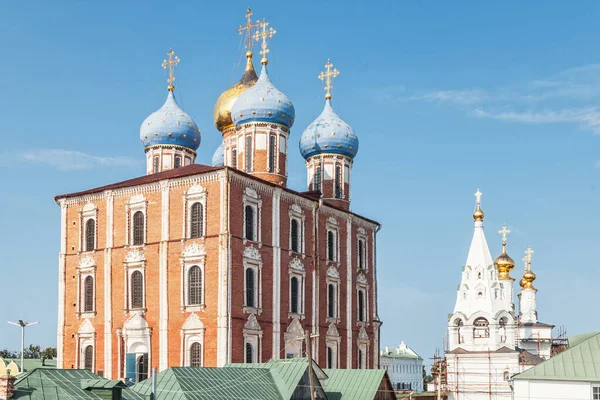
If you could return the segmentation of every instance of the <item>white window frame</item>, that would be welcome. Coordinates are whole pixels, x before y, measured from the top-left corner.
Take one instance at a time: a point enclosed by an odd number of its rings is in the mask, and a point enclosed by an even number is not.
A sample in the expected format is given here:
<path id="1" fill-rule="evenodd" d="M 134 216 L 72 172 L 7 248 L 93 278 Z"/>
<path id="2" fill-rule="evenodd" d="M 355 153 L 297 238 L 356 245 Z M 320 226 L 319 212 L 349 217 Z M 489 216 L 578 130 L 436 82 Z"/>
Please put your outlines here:
<path id="1" fill-rule="evenodd" d="M 182 230 L 183 228 L 182 236 L 187 239 L 204 239 L 206 236 L 206 231 L 207 225 L 206 221 L 207 213 L 206 203 L 207 197 L 207 190 L 199 185 L 194 185 L 184 193 L 182 197 L 184 214 L 183 217 Z M 202 204 L 203 211 L 202 228 L 202 234 L 200 238 L 191 238 L 191 209 L 195 202 L 198 202 Z"/>
<path id="2" fill-rule="evenodd" d="M 296 204 L 292 204 L 289 210 L 289 241 L 288 254 L 291 255 L 294 253 L 301 254 L 303 259 L 305 255 L 305 223 L 306 217 L 302 208 Z M 298 252 L 294 252 L 292 249 L 292 220 L 296 220 L 298 224 L 299 228 L 299 244 Z"/>
<path id="3" fill-rule="evenodd" d="M 97 315 L 96 300 L 96 264 L 94 259 L 88 256 L 81 260 L 77 268 L 78 279 L 77 283 L 78 287 L 77 317 L 80 318 L 93 318 Z M 93 304 L 92 311 L 85 311 L 85 279 L 89 276 L 91 276 L 93 280 Z"/>
<path id="4" fill-rule="evenodd" d="M 78 347 L 79 347 L 78 352 L 78 369 L 85 369 L 85 350 L 87 346 L 91 345 L 93 349 L 92 360 L 92 368 L 91 372 L 95 373 L 96 369 L 96 350 L 95 333 L 77 333 Z"/>
<path id="5" fill-rule="evenodd" d="M 145 271 L 146 261 L 142 254 L 140 259 L 130 260 L 129 262 L 126 258 L 124 265 L 125 283 L 124 287 L 125 295 L 125 312 L 128 313 L 132 311 L 140 311 L 145 312 L 147 309 L 147 305 L 146 301 L 147 293 Z M 132 302 L 131 279 L 132 275 L 136 270 L 142 273 L 143 304 L 143 308 L 132 308 Z"/>
<path id="6" fill-rule="evenodd" d="M 326 247 L 325 245 L 327 263 L 339 263 L 340 257 L 340 243 L 339 226 L 336 219 L 332 217 L 328 217 L 326 225 Z M 329 232 L 333 232 L 334 236 L 335 243 L 334 248 L 334 255 L 333 260 L 329 260 Z"/>
<path id="7" fill-rule="evenodd" d="M 243 331 L 244 340 L 243 355 L 243 363 L 246 363 L 246 345 L 249 344 L 252 346 L 253 350 L 252 359 L 252 363 L 256 363 L 262 361 L 262 344 L 263 332 L 254 314 L 248 316 L 248 321 L 245 325 Z"/>
<path id="8" fill-rule="evenodd" d="M 147 217 L 147 210 L 148 202 L 143 195 L 136 195 L 132 196 L 126 206 L 127 216 L 127 232 L 128 232 L 126 240 L 127 240 L 126 245 L 133 247 L 140 247 L 144 246 L 147 242 L 147 234 L 148 230 Z M 140 245 L 133 245 L 134 239 L 133 219 L 135 214 L 137 211 L 141 211 L 144 216 L 144 234 L 143 243 Z"/>
<path id="9" fill-rule="evenodd" d="M 593 400 L 600 399 L 600 385 L 592 385 L 591 388 L 591 397 L 589 397 Z M 594 393 L 595 389 L 597 389 L 596 393 Z"/>
<path id="10" fill-rule="evenodd" d="M 356 308 L 357 312 L 356 316 L 356 320 L 359 326 L 368 326 L 370 321 L 369 314 L 369 289 L 367 284 L 363 282 L 359 282 L 357 285 L 356 294 Z M 358 293 L 362 290 L 364 302 L 363 307 L 364 317 L 364 321 L 359 321 L 359 297 Z M 364 275 L 360 274 L 359 277 L 362 276 L 364 279 Z"/>
<path id="11" fill-rule="evenodd" d="M 290 319 L 297 318 L 301 320 L 305 318 L 305 290 L 306 270 L 302 263 L 298 258 L 294 258 L 289 262 L 288 269 L 288 314 Z M 291 311 L 292 299 L 291 282 L 293 277 L 297 278 L 299 286 L 298 301 L 298 312 L 296 313 Z"/>
<path id="12" fill-rule="evenodd" d="M 327 324 L 328 323 L 339 323 L 341 319 L 340 318 L 340 289 L 341 283 L 340 274 L 334 266 L 330 266 L 327 272 L 326 285 L 326 302 L 327 308 L 325 314 Z M 335 298 L 334 317 L 329 317 L 329 286 L 331 283 L 334 287 L 335 293 Z"/>
<path id="13" fill-rule="evenodd" d="M 95 222 L 94 249 L 89 252 L 93 252 L 98 249 L 98 208 L 95 204 L 91 203 L 87 203 L 79 212 L 80 227 L 79 230 L 79 253 L 87 252 L 85 247 L 86 243 L 86 232 L 85 228 L 86 224 L 89 219 L 93 219 Z"/>
<path id="14" fill-rule="evenodd" d="M 252 247 L 248 247 L 244 252 L 243 261 L 243 275 L 244 279 L 243 302 L 243 312 L 253 314 L 262 314 L 262 271 L 263 263 L 260 254 L 256 248 Z M 255 307 L 251 307 L 246 304 L 247 294 L 246 275 L 246 271 L 248 268 L 252 269 L 255 275 L 254 290 L 254 299 Z"/>
<path id="15" fill-rule="evenodd" d="M 260 248 L 262 244 L 261 226 L 262 208 L 262 201 L 254 188 L 247 187 L 244 192 L 243 197 L 243 206 L 242 210 L 243 220 L 242 230 L 243 244 L 246 245 L 248 241 L 258 243 Z M 246 206 L 252 207 L 254 211 L 254 219 L 253 224 L 254 234 L 255 240 L 250 240 L 246 238 Z"/>
<path id="16" fill-rule="evenodd" d="M 186 255 L 185 251 L 180 260 L 181 268 L 181 312 L 196 312 L 205 311 L 205 294 L 206 290 L 205 273 L 205 264 L 206 256 L 203 247 L 198 246 L 199 251 L 195 254 L 191 255 Z M 197 266 L 200 268 L 202 280 L 201 299 L 201 305 L 190 305 L 189 302 L 188 292 L 189 286 L 189 271 L 193 266 Z"/>
<path id="17" fill-rule="evenodd" d="M 366 271 L 369 269 L 369 265 L 368 238 L 366 232 L 363 228 L 359 228 L 358 231 L 356 240 L 356 253 L 357 257 L 356 268 L 359 271 Z M 364 246 L 363 251 L 363 269 L 360 268 L 359 251 L 359 247 L 362 240 Z"/>

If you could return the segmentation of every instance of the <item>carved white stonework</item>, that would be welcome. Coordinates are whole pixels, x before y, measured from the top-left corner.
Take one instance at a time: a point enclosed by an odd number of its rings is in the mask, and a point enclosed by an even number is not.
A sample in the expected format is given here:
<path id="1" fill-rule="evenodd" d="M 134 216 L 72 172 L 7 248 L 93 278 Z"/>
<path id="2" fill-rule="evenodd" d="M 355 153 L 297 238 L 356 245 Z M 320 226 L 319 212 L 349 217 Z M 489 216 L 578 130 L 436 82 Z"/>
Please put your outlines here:
<path id="1" fill-rule="evenodd" d="M 146 199 L 145 198 L 143 194 L 137 194 L 133 196 L 130 199 L 129 203 L 131 204 L 145 202 Z"/>
<path id="2" fill-rule="evenodd" d="M 364 228 L 360 227 L 359 227 L 357 231 L 359 234 L 366 235 L 366 230 Z"/>
<path id="3" fill-rule="evenodd" d="M 94 267 L 96 266 L 96 262 L 95 262 L 94 258 L 90 257 L 91 256 L 87 256 L 80 260 L 80 261 L 78 265 L 78 268 L 82 269 Z"/>
<path id="4" fill-rule="evenodd" d="M 358 339 L 364 341 L 368 341 L 369 339 L 369 337 L 363 325 L 360 330 L 359 332 Z"/>
<path id="5" fill-rule="evenodd" d="M 124 323 L 123 328 L 126 331 L 139 331 L 144 330 L 148 328 L 148 324 L 141 314 L 138 312 L 134 312 L 130 318 Z"/>
<path id="6" fill-rule="evenodd" d="M 326 336 L 330 337 L 334 337 L 336 338 L 340 336 L 339 333 L 339 332 L 335 324 L 333 323 L 331 323 L 327 331 Z"/>
<path id="7" fill-rule="evenodd" d="M 327 274 L 328 276 L 333 278 L 338 279 L 340 278 L 340 275 L 336 268 L 334 266 L 330 266 L 327 272 Z"/>
<path id="8" fill-rule="evenodd" d="M 196 184 L 191 187 L 190 188 L 187 192 L 188 195 L 199 194 L 204 194 L 206 191 L 206 189 L 201 186 Z"/>
<path id="9" fill-rule="evenodd" d="M 182 327 L 183 330 L 193 330 L 204 329 L 204 326 L 198 315 L 194 313 L 192 313 L 186 320 Z"/>
<path id="10" fill-rule="evenodd" d="M 244 251 L 243 256 L 246 258 L 257 261 L 262 261 L 262 258 L 258 250 L 254 247 L 247 247 Z"/>
<path id="11" fill-rule="evenodd" d="M 294 318 L 288 327 L 286 331 L 286 333 L 291 334 L 296 337 L 303 337 L 304 335 L 304 329 L 297 318 Z"/>
<path id="12" fill-rule="evenodd" d="M 333 217 L 329 217 L 327 220 L 328 223 L 333 225 L 337 225 L 337 220 Z"/>
<path id="13" fill-rule="evenodd" d="M 256 318 L 255 314 L 249 314 L 248 319 L 248 320 L 244 326 L 244 330 L 247 331 L 260 331 L 262 330 Z"/>
<path id="14" fill-rule="evenodd" d="M 245 191 L 246 195 L 247 195 L 254 198 L 258 199 L 259 196 L 258 195 L 255 189 L 254 189 L 250 187 L 246 187 Z"/>
<path id="15" fill-rule="evenodd" d="M 93 203 L 87 203 L 83 208 L 83 212 L 89 211 L 93 211 L 97 208 L 96 207 Z"/>
<path id="16" fill-rule="evenodd" d="M 186 246 L 182 253 L 182 257 L 197 257 L 204 256 L 206 253 L 204 248 L 201 244 L 197 243 L 193 243 L 187 246 Z"/>
<path id="17" fill-rule="evenodd" d="M 291 207 L 292 211 L 296 212 L 297 213 L 302 213 L 302 210 L 300 206 L 296 204 L 292 204 Z"/>
<path id="18" fill-rule="evenodd" d="M 138 249 L 134 249 L 128 253 L 126 257 L 126 262 L 131 263 L 140 262 L 145 261 L 145 256 L 143 252 L 142 252 Z"/>
<path id="19" fill-rule="evenodd" d="M 365 275 L 361 273 L 357 276 L 357 282 L 363 284 L 368 284 L 368 281 Z"/>
<path id="20" fill-rule="evenodd" d="M 80 326 L 77 332 L 77 333 L 81 335 L 84 334 L 92 334 L 96 331 L 95 330 L 92 324 L 89 319 L 85 319 Z"/>
<path id="21" fill-rule="evenodd" d="M 289 263 L 289 268 L 291 268 L 300 271 L 304 271 L 305 269 L 305 268 L 301 261 L 297 258 L 293 258 Z"/>

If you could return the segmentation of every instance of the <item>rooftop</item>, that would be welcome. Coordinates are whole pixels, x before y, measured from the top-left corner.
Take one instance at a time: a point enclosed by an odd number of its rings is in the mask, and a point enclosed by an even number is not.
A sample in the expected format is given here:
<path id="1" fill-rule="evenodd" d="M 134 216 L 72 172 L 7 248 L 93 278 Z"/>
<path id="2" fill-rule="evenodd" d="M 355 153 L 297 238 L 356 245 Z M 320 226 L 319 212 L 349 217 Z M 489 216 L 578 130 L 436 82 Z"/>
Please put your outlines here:
<path id="1" fill-rule="evenodd" d="M 385 347 L 385 349 L 381 350 L 381 357 L 400 359 L 416 359 L 423 360 L 413 349 L 408 346 L 402 341 L 400 345 L 397 348 L 390 350 L 388 346 Z"/>

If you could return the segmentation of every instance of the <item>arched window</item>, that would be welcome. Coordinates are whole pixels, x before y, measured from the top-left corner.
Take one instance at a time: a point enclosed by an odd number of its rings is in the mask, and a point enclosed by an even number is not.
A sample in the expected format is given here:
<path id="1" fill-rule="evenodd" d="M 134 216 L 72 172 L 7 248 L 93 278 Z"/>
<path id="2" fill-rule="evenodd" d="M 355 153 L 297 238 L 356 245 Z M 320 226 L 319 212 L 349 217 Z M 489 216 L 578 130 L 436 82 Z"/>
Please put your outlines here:
<path id="1" fill-rule="evenodd" d="M 246 275 L 246 306 L 254 308 L 255 306 L 255 271 L 251 268 L 247 268 L 245 273 Z"/>
<path id="2" fill-rule="evenodd" d="M 137 378 L 136 382 L 140 382 L 148 378 L 148 355 L 149 354 L 145 353 L 137 357 Z"/>
<path id="3" fill-rule="evenodd" d="M 269 160 L 268 171 L 272 173 L 275 171 L 276 151 L 276 136 L 272 135 L 269 138 Z"/>
<path id="4" fill-rule="evenodd" d="M 335 288 L 334 284 L 329 284 L 328 287 L 328 317 L 331 318 L 335 318 L 336 316 L 336 306 L 335 301 L 336 299 Z"/>
<path id="5" fill-rule="evenodd" d="M 203 236 L 203 215 L 204 217 L 203 203 L 197 202 L 192 205 L 190 212 L 190 238 L 199 238 Z"/>
<path id="6" fill-rule="evenodd" d="M 253 349 L 252 344 L 248 343 L 246 343 L 245 348 L 245 363 L 253 363 L 254 361 L 253 353 L 254 353 Z"/>
<path id="7" fill-rule="evenodd" d="M 251 205 L 246 205 L 245 210 L 245 239 L 250 240 L 254 241 L 255 240 L 254 229 L 254 209 Z"/>
<path id="8" fill-rule="evenodd" d="M 358 241 L 358 259 L 359 269 L 364 269 L 365 267 L 365 256 L 364 239 L 363 241 L 362 239 Z"/>
<path id="9" fill-rule="evenodd" d="M 94 350 L 92 345 L 89 345 L 85 347 L 84 354 L 84 369 L 91 371 L 93 371 L 93 362 Z"/>
<path id="10" fill-rule="evenodd" d="M 181 156 L 175 156 L 174 163 L 174 168 L 178 168 L 181 167 Z"/>
<path id="11" fill-rule="evenodd" d="M 365 320 L 364 300 L 364 291 L 359 289 L 358 294 L 358 319 L 360 322 L 364 322 Z"/>
<path id="12" fill-rule="evenodd" d="M 142 245 L 144 242 L 144 214 L 141 210 L 134 213 L 133 220 L 133 245 Z"/>
<path id="13" fill-rule="evenodd" d="M 320 164 L 315 167 L 314 186 L 314 190 L 321 191 L 322 189 L 321 185 L 322 173 L 322 169 L 321 164 Z"/>
<path id="14" fill-rule="evenodd" d="M 457 328 L 457 340 L 459 344 L 463 343 L 463 341 L 461 329 L 463 326 L 463 321 L 460 319 L 456 319 L 455 322 L 455 324 Z"/>
<path id="15" fill-rule="evenodd" d="M 246 172 L 251 172 L 252 170 L 252 137 L 253 136 L 250 135 L 246 136 L 245 161 L 245 168 Z"/>
<path id="16" fill-rule="evenodd" d="M 153 171 L 154 173 L 158 173 L 159 171 L 159 158 L 158 156 L 154 156 L 153 161 Z"/>
<path id="17" fill-rule="evenodd" d="M 189 269 L 188 276 L 188 305 L 198 305 L 202 304 L 202 272 L 199 266 L 193 266 Z"/>
<path id="18" fill-rule="evenodd" d="M 291 307 L 290 311 L 293 313 L 299 313 L 299 281 L 297 277 L 292 277 L 290 283 L 291 303 Z"/>
<path id="19" fill-rule="evenodd" d="M 131 275 L 131 306 L 133 309 L 140 308 L 144 308 L 144 302 L 143 300 L 144 296 L 143 279 L 143 274 L 139 271 L 134 271 Z"/>
<path id="20" fill-rule="evenodd" d="M 328 231 L 327 238 L 327 251 L 328 249 L 327 259 L 330 261 L 336 261 L 335 252 L 336 248 L 335 237 L 335 233 L 332 231 Z"/>
<path id="21" fill-rule="evenodd" d="M 91 251 L 95 250 L 95 246 L 96 226 L 95 221 L 92 217 L 86 221 L 85 228 L 85 251 Z"/>
<path id="22" fill-rule="evenodd" d="M 358 351 L 358 365 L 357 365 L 359 369 L 362 369 L 363 367 L 363 352 L 360 348 Z"/>
<path id="23" fill-rule="evenodd" d="M 201 367 L 202 365 L 202 346 L 199 342 L 195 342 L 191 345 L 190 350 L 190 366 L 193 367 Z"/>
<path id="24" fill-rule="evenodd" d="M 291 247 L 292 251 L 296 252 L 300 252 L 299 249 L 300 248 L 299 243 L 299 224 L 297 220 L 292 218 L 291 223 Z"/>
<path id="25" fill-rule="evenodd" d="M 473 326 L 474 324 L 473 332 L 474 330 L 474 337 L 477 338 L 489 338 L 490 333 L 489 332 L 489 324 L 488 320 L 482 317 L 475 319 Z"/>
<path id="26" fill-rule="evenodd" d="M 84 311 L 89 312 L 94 311 L 94 278 L 91 276 L 87 276 L 84 281 Z"/>
<path id="27" fill-rule="evenodd" d="M 337 165 L 335 169 L 335 198 L 337 199 L 341 199 L 342 197 L 342 193 L 341 170 L 341 166 Z"/>
<path id="28" fill-rule="evenodd" d="M 334 356 L 332 348 L 328 346 L 327 349 L 327 368 L 330 368 L 328 369 L 334 368 L 333 363 L 333 356 Z"/>
<path id="29" fill-rule="evenodd" d="M 231 158 L 231 164 L 233 168 L 237 168 L 237 151 L 234 147 L 234 149 L 232 149 Z"/>
<path id="30" fill-rule="evenodd" d="M 508 370 L 505 370 L 503 374 L 504 379 L 505 381 L 509 381 L 510 377 L 510 374 Z"/>

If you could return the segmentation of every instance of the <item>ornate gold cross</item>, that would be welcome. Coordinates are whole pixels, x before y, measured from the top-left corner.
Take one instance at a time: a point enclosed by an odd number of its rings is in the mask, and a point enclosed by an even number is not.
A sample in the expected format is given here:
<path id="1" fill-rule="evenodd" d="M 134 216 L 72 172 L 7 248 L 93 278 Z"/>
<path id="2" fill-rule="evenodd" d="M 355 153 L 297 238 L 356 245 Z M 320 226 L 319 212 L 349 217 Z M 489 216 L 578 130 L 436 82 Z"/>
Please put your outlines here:
<path id="1" fill-rule="evenodd" d="M 254 40 L 258 41 L 262 40 L 260 55 L 262 55 L 261 64 L 265 65 L 268 64 L 267 54 L 270 52 L 267 45 L 267 37 L 272 38 L 276 32 L 272 27 L 267 30 L 267 26 L 270 24 L 265 20 L 263 18 L 263 21 L 259 22 L 259 27 L 262 28 L 262 32 L 256 31 L 254 34 Z"/>
<path id="2" fill-rule="evenodd" d="M 174 66 L 178 64 L 180 60 L 178 56 L 174 56 L 174 52 L 171 48 L 167 53 L 169 60 L 165 59 L 162 64 L 162 67 L 166 70 L 168 66 L 169 72 L 169 76 L 167 82 L 169 83 L 168 90 L 172 92 L 175 90 L 173 83 L 175 79 L 173 72 L 174 70 Z"/>
<path id="3" fill-rule="evenodd" d="M 330 70 L 333 66 L 329 59 L 325 66 L 328 72 L 321 72 L 318 77 L 321 81 L 325 81 L 325 88 L 323 89 L 327 91 L 325 98 L 330 100 L 332 96 L 330 91 L 333 87 L 332 83 L 332 79 L 339 75 L 339 71 L 336 69 Z"/>
<path id="4" fill-rule="evenodd" d="M 477 191 L 474 195 L 476 197 L 477 205 L 480 205 L 480 202 L 482 194 L 478 188 Z"/>
<path id="5" fill-rule="evenodd" d="M 506 225 L 503 225 L 502 229 L 498 231 L 502 236 L 503 241 L 504 245 L 506 243 L 507 235 L 508 234 L 511 232 L 509 229 L 507 229 Z"/>
<path id="6" fill-rule="evenodd" d="M 236 31 L 241 35 L 243 35 L 244 31 L 247 31 L 247 43 L 245 46 L 248 51 L 252 51 L 253 45 L 253 33 L 260 25 L 260 21 L 257 20 L 256 23 L 253 24 L 251 20 L 252 14 L 250 7 L 246 11 L 246 16 L 247 22 L 246 26 L 240 25 Z"/>
<path id="7" fill-rule="evenodd" d="M 534 251 L 529 245 L 525 252 L 525 256 L 523 259 L 526 263 L 526 269 L 529 270 L 530 270 L 531 260 L 532 257 L 531 257 L 534 252 Z"/>

